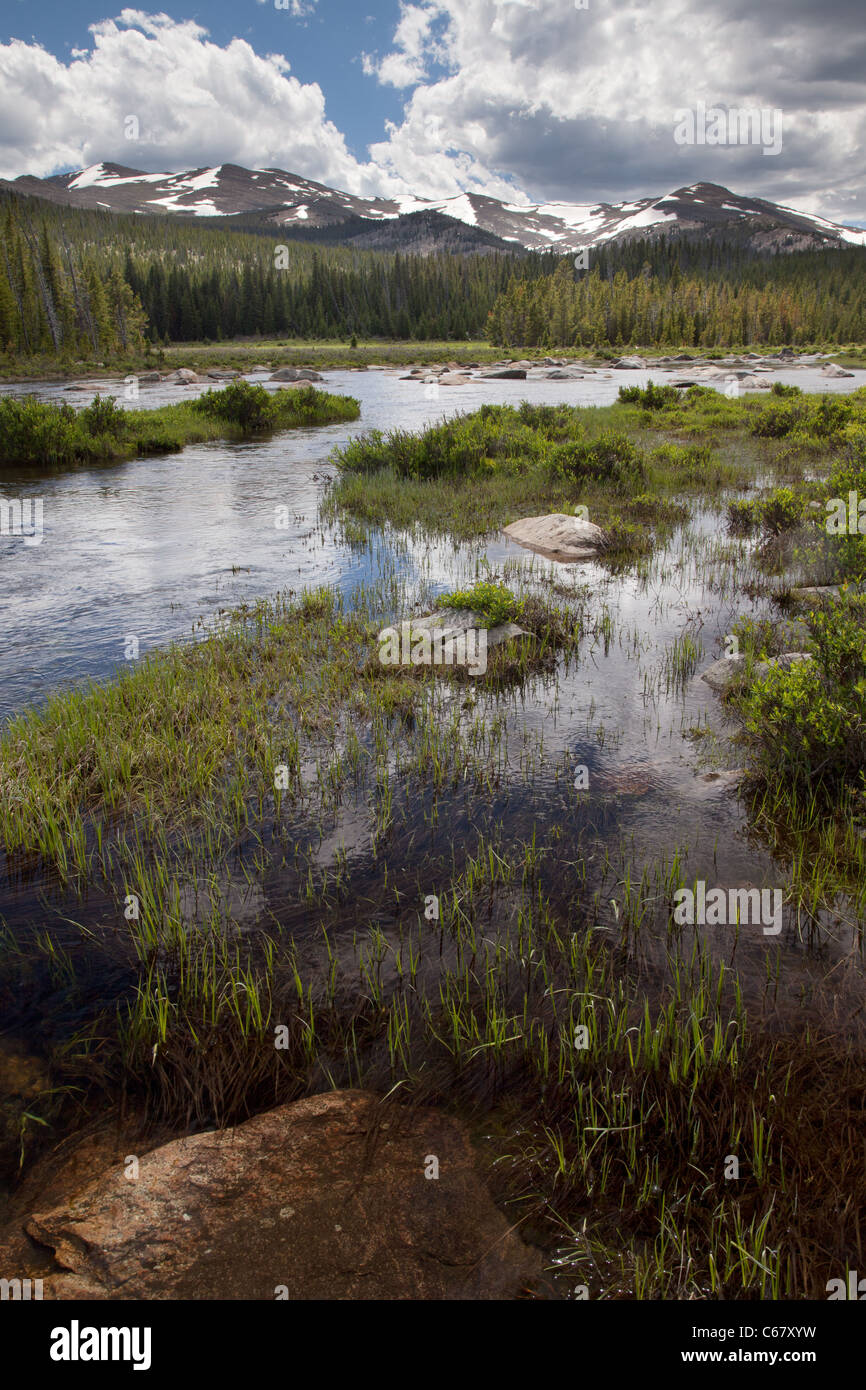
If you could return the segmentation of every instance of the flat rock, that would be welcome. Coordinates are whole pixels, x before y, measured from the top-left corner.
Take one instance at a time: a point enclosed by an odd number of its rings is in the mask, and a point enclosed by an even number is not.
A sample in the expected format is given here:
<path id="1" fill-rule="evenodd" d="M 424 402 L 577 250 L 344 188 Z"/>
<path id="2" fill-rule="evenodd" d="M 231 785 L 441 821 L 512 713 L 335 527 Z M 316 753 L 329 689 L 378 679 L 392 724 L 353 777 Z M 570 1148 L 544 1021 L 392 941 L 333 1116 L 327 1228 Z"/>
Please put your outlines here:
<path id="1" fill-rule="evenodd" d="M 481 613 L 470 609 L 446 609 L 436 609 L 433 613 L 411 620 L 411 633 L 428 630 L 440 634 L 445 647 L 460 636 L 472 631 L 484 630 L 484 618 Z M 508 621 L 486 629 L 486 640 L 488 649 L 517 637 L 529 635 L 527 630 L 512 622 Z"/>
<path id="2" fill-rule="evenodd" d="M 176 370 L 168 375 L 165 379 L 166 382 L 173 384 L 197 384 L 205 379 L 190 369 L 182 368 Z"/>
<path id="3" fill-rule="evenodd" d="M 324 378 L 317 372 L 312 369 L 307 368 L 281 367 L 268 378 L 273 381 L 283 382 L 312 381 L 320 381 Z"/>
<path id="4" fill-rule="evenodd" d="M 602 528 L 584 519 L 568 514 L 550 514 L 542 516 L 526 518 L 514 522 L 503 528 L 505 534 L 518 543 L 558 561 L 571 561 L 597 558 L 598 552 L 604 545 L 606 537 Z"/>
<path id="5" fill-rule="evenodd" d="M 527 367 L 507 367 L 481 372 L 481 379 L 504 379 L 525 380 L 527 373 Z"/>
<path id="6" fill-rule="evenodd" d="M 841 592 L 840 586 L 836 584 L 832 585 L 795 587 L 790 590 L 791 599 L 803 605 L 810 607 L 816 607 L 827 601 L 837 598 Z"/>
<path id="7" fill-rule="evenodd" d="M 584 373 L 574 368 L 554 368 L 540 371 L 538 374 L 539 379 L 554 380 L 582 380 L 584 377 Z"/>
<path id="8" fill-rule="evenodd" d="M 725 656 L 712 663 L 706 670 L 701 673 L 701 677 L 715 692 L 721 692 L 727 689 L 732 682 L 742 674 L 746 659 L 743 654 Z"/>
<path id="9" fill-rule="evenodd" d="M 821 368 L 821 374 L 826 377 L 837 378 L 850 378 L 854 376 L 854 372 L 844 369 L 836 363 L 830 363 Z"/>
<path id="10" fill-rule="evenodd" d="M 701 673 L 701 677 L 717 694 L 726 691 L 735 679 L 739 679 L 745 672 L 746 658 L 743 654 L 721 657 Z M 752 679 L 764 678 L 772 668 L 790 669 L 794 665 L 802 661 L 809 661 L 813 659 L 810 653 L 800 652 L 786 652 L 777 657 L 755 664 L 752 669 Z"/>
<path id="11" fill-rule="evenodd" d="M 813 658 L 811 653 L 803 652 L 785 652 L 776 657 L 757 663 L 753 669 L 753 676 L 757 679 L 762 679 L 773 669 L 789 670 L 794 666 L 802 662 L 811 662 Z"/>
<path id="12" fill-rule="evenodd" d="M 621 358 L 612 364 L 614 369 L 624 369 L 635 370 L 644 369 L 647 365 L 646 360 L 638 356 L 626 356 Z"/>
<path id="13" fill-rule="evenodd" d="M 438 383 L 442 386 L 459 386 L 469 384 L 472 380 L 471 376 L 457 370 L 449 370 L 439 376 Z"/>
<path id="14" fill-rule="evenodd" d="M 150 371 L 137 374 L 137 378 L 139 385 L 148 385 L 160 383 L 162 379 L 161 374 L 157 371 Z"/>
<path id="15" fill-rule="evenodd" d="M 541 1253 L 526 1245 L 492 1201 L 464 1126 L 439 1110 L 397 1108 L 362 1090 L 329 1093 L 281 1106 L 236 1127 L 175 1140 L 141 1156 L 137 1181 L 129 1181 L 119 1163 L 55 1208 L 35 1214 L 25 1223 L 29 1235 L 52 1251 L 63 1272 L 44 1277 L 44 1297 L 51 1299 L 274 1299 L 278 1292 L 292 1300 L 408 1300 L 511 1299 L 542 1276 Z M 424 1177 L 432 1155 L 438 1162 L 438 1179 Z"/>
<path id="16" fill-rule="evenodd" d="M 700 780 L 711 785 L 718 790 L 728 790 L 737 787 L 745 778 L 746 774 L 743 769 L 733 769 L 708 772 L 702 775 Z"/>

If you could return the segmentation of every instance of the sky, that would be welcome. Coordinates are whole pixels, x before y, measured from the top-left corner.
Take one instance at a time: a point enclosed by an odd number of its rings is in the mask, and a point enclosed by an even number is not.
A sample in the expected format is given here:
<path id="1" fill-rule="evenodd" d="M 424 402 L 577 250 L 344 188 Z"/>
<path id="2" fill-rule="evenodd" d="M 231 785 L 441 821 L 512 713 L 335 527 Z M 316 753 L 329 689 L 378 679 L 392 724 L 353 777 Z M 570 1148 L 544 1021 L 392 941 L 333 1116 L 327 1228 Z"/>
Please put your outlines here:
<path id="1" fill-rule="evenodd" d="M 360 195 L 409 193 L 437 199 L 469 190 L 514 202 L 623 202 L 705 180 L 854 225 L 866 225 L 866 0 L 384 0 L 210 0 L 127 10 L 102 0 L 4 0 L 0 28 L 0 177 L 47 175 L 106 161 L 152 172 L 212 167 L 223 163 L 280 168 Z M 683 113 L 706 108 L 765 110 L 782 133 L 781 150 L 769 154 L 761 144 L 691 144 L 674 138 Z"/>

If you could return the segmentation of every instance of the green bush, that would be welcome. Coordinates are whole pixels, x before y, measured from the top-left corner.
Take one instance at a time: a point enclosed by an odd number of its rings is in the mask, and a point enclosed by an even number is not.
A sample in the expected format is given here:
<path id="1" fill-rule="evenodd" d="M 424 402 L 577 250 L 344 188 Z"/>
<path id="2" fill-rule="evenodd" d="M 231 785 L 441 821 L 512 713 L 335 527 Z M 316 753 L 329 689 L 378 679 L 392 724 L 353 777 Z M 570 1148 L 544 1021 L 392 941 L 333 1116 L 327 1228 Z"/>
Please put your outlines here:
<path id="1" fill-rule="evenodd" d="M 549 465 L 555 473 L 571 482 L 601 481 L 611 483 L 620 491 L 639 486 L 645 480 L 646 470 L 642 452 L 625 434 L 607 431 L 594 440 L 582 440 L 554 446 L 549 454 Z"/>
<path id="2" fill-rule="evenodd" d="M 658 410 L 679 403 L 680 394 L 677 388 L 669 385 L 656 385 L 650 379 L 645 389 L 635 386 L 619 387 L 618 398 L 620 402 L 628 404 L 637 404 L 648 410 Z"/>
<path id="3" fill-rule="evenodd" d="M 262 385 L 235 380 L 219 391 L 208 390 L 193 403 L 193 408 L 199 413 L 234 424 L 247 431 L 262 430 L 273 426 L 275 414 L 275 399 Z"/>
<path id="4" fill-rule="evenodd" d="M 773 667 L 739 696 L 746 735 L 752 746 L 756 767 L 766 780 L 812 791 L 820 784 L 833 794 L 844 784 L 862 785 L 866 758 L 866 597 L 843 596 L 827 607 L 812 612 L 807 619 L 816 648 L 814 661 L 796 663 L 788 669 Z"/>
<path id="5" fill-rule="evenodd" d="M 765 531 L 775 535 L 794 529 L 801 524 L 806 504 L 804 496 L 794 493 L 790 487 L 779 487 L 772 492 L 760 503 L 760 512 L 762 525 Z"/>
<path id="6" fill-rule="evenodd" d="M 734 536 L 743 537 L 751 535 L 757 528 L 760 519 L 759 514 L 759 508 L 760 504 L 752 500 L 735 500 L 728 503 L 727 510 L 727 525 L 729 533 Z"/>
<path id="7" fill-rule="evenodd" d="M 787 669 L 772 666 L 764 677 L 755 681 L 743 701 L 745 731 L 756 751 L 758 765 L 768 779 L 811 788 L 817 782 L 833 785 L 852 777 L 858 781 L 866 761 L 866 681 L 854 687 L 834 681 L 817 662 L 799 662 Z"/>
<path id="8" fill-rule="evenodd" d="M 751 432 L 755 436 L 765 438 L 784 438 L 799 428 L 805 418 L 806 410 L 799 403 L 765 407 L 752 423 Z"/>
<path id="9" fill-rule="evenodd" d="M 522 605 L 505 586 L 487 581 L 479 581 L 471 588 L 440 596 L 435 603 L 437 608 L 470 609 L 482 615 L 484 627 L 491 628 L 520 616 Z"/>

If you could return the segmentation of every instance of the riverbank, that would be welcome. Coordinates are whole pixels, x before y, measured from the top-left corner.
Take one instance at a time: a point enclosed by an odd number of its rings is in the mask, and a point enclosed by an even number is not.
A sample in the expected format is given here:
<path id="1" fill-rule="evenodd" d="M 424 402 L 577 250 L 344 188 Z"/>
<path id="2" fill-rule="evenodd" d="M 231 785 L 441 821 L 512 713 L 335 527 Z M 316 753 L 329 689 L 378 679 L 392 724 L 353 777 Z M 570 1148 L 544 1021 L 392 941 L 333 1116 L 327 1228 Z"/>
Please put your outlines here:
<path id="1" fill-rule="evenodd" d="M 583 349 L 552 345 L 542 348 L 503 348 L 482 340 L 425 341 L 421 340 L 364 340 L 353 347 L 344 342 L 280 339 L 240 339 L 222 343 L 179 343 L 107 359 L 93 360 L 43 356 L 29 360 L 17 354 L 14 361 L 0 358 L 0 382 L 102 379 L 108 372 L 122 378 L 148 371 L 170 372 L 186 368 L 201 374 L 209 369 L 247 372 L 261 366 L 275 370 L 284 366 L 309 367 L 318 370 L 348 370 L 384 366 L 398 367 L 439 363 L 468 363 L 491 364 L 504 358 L 542 362 L 547 355 L 576 357 L 598 367 L 624 356 L 639 354 L 651 363 L 664 356 L 716 360 L 735 354 L 753 353 L 756 357 L 780 353 L 787 345 L 743 344 L 725 348 L 702 348 L 689 344 L 648 347 L 640 344 L 599 344 Z M 866 346 L 859 344 L 813 343 L 796 348 L 796 356 L 820 353 L 844 367 L 866 368 Z"/>

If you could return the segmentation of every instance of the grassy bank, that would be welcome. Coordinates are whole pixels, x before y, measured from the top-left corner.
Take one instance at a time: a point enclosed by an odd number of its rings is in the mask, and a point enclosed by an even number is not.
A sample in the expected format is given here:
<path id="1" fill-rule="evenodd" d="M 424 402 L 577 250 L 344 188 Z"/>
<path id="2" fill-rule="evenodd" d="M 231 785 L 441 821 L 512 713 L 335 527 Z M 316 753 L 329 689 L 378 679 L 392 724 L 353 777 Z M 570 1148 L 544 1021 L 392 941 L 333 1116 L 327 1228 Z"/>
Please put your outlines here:
<path id="1" fill-rule="evenodd" d="M 130 411 L 119 408 L 114 398 L 94 398 L 92 404 L 77 412 L 65 403 L 59 405 L 12 397 L 0 398 L 0 466 L 70 467 L 155 453 L 179 452 L 185 445 L 223 438 L 236 438 L 297 427 L 321 425 L 358 418 L 361 409 L 355 399 L 304 388 L 268 393 L 263 387 L 237 381 L 220 391 L 209 391 L 195 401 L 148 410 Z"/>
<path id="2" fill-rule="evenodd" d="M 77 379 L 115 374 L 122 376 L 155 369 L 167 372 L 186 367 L 199 373 L 216 368 L 250 371 L 254 366 L 307 366 L 322 370 L 458 362 L 490 363 L 501 360 L 542 360 L 546 355 L 574 357 L 599 366 L 635 352 L 651 361 L 662 355 L 658 347 L 601 343 L 585 349 L 567 346 L 544 348 L 501 348 L 481 339 L 436 341 L 379 339 L 359 342 L 353 348 L 348 341 L 246 338 L 222 342 L 189 342 L 149 348 L 144 352 L 86 359 L 42 354 L 29 358 L 22 354 L 0 361 L 0 379 L 10 381 Z M 730 349 L 709 349 L 702 351 L 689 344 L 667 349 L 665 355 L 689 354 L 693 358 L 717 359 L 739 352 L 754 352 L 762 355 L 780 351 L 785 344 L 769 345 L 740 344 Z M 798 351 L 826 353 L 843 366 L 860 367 L 866 366 L 866 348 L 860 344 L 815 343 Z"/>

